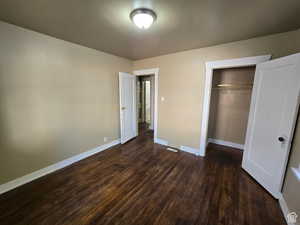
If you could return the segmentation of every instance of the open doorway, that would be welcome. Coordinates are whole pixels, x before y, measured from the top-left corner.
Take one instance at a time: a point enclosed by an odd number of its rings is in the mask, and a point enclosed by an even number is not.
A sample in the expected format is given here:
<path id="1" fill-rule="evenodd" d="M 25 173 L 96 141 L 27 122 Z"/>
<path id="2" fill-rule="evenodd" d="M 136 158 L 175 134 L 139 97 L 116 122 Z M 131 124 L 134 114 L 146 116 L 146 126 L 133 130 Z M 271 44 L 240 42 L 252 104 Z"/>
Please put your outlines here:
<path id="1" fill-rule="evenodd" d="M 141 135 L 147 133 L 152 134 L 153 136 L 154 122 L 154 101 L 155 79 L 154 75 L 144 75 L 140 76 L 137 76 L 137 89 L 136 87 L 137 92 L 136 97 L 137 95 L 137 116 L 138 130 L 138 134 Z"/>
<path id="2" fill-rule="evenodd" d="M 138 70 L 133 71 L 133 74 L 136 78 L 136 92 L 135 96 L 136 102 L 136 126 L 137 130 L 136 135 L 140 135 L 145 131 L 152 136 L 154 142 L 157 143 L 158 141 L 157 137 L 158 115 L 158 86 L 159 68 L 154 68 L 150 69 L 146 69 Z"/>
<path id="3" fill-rule="evenodd" d="M 210 105 L 210 111 L 208 125 L 208 142 L 243 150 L 244 148 L 246 134 L 251 100 L 255 71 L 255 66 L 251 66 L 247 67 L 241 67 L 221 69 L 217 69 L 213 71 L 211 96 Z"/>

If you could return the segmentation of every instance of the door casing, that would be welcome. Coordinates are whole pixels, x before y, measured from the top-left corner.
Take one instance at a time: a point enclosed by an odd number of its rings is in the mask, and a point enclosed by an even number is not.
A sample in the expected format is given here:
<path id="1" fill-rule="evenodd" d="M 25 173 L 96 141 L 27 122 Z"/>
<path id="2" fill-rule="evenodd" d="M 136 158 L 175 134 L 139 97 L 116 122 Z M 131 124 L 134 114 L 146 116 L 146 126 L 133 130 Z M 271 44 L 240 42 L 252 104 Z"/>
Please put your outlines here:
<path id="1" fill-rule="evenodd" d="M 153 68 L 151 69 L 147 69 L 137 70 L 133 71 L 133 75 L 137 76 L 154 75 L 154 113 L 153 112 L 154 120 L 154 128 L 153 126 L 154 132 L 154 142 L 157 143 L 158 143 L 157 139 L 158 129 L 157 131 L 158 125 L 158 93 L 159 85 L 158 87 L 159 75 L 159 68 Z M 138 122 L 136 118 L 136 127 L 139 127 L 138 126 Z M 136 96 L 136 91 L 135 94 Z M 137 109 L 136 112 L 137 114 Z M 135 129 L 138 130 L 137 128 Z"/>
<path id="2" fill-rule="evenodd" d="M 200 126 L 201 127 L 200 142 L 200 150 L 199 155 L 203 157 L 204 157 L 206 153 L 206 149 L 208 141 L 208 127 L 210 107 L 211 94 L 212 84 L 213 70 L 218 69 L 234 68 L 239 67 L 255 66 L 260 63 L 268 61 L 271 59 L 271 55 L 263 55 L 261 56 L 248 57 L 240 58 L 223 60 L 206 62 L 206 73 L 205 80 L 204 97 L 202 107 L 202 118 Z"/>

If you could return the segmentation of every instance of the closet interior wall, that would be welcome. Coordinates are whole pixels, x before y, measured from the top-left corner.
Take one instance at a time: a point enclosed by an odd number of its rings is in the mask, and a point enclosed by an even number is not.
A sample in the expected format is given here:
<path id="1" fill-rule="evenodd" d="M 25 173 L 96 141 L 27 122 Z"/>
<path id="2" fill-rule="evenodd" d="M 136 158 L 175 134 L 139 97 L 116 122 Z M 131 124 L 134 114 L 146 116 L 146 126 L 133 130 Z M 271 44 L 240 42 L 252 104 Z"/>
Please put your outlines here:
<path id="1" fill-rule="evenodd" d="M 219 69 L 214 71 L 213 76 L 212 90 L 210 108 L 210 112 L 208 133 L 208 137 L 211 139 L 219 140 L 243 145 L 245 141 L 246 130 L 247 130 L 248 117 L 250 109 L 251 95 L 255 72 L 255 67 L 243 67 L 241 68 L 235 68 Z"/>

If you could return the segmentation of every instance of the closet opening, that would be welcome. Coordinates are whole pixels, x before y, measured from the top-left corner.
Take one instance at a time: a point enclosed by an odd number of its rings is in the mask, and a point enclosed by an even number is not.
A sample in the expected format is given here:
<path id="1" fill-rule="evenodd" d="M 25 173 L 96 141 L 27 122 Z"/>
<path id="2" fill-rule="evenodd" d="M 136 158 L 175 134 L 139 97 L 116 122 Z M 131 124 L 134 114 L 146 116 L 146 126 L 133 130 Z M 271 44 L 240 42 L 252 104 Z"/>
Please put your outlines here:
<path id="1" fill-rule="evenodd" d="M 251 66 L 247 67 L 239 67 L 213 70 L 211 95 L 208 126 L 208 143 L 216 144 L 242 150 L 244 149 L 245 140 L 251 101 L 252 91 L 255 73 L 255 66 Z"/>

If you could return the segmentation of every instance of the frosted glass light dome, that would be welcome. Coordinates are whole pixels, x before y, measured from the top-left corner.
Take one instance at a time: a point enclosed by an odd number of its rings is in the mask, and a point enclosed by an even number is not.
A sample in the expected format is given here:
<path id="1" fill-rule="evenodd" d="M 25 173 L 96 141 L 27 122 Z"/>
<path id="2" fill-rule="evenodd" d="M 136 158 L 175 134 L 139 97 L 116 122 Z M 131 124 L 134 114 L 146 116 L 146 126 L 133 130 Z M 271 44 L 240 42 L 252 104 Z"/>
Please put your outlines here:
<path id="1" fill-rule="evenodd" d="M 153 11 L 149 9 L 142 8 L 138 9 L 135 9 L 135 10 L 131 12 L 130 17 L 136 26 L 141 29 L 147 29 L 152 25 L 156 18 L 157 17 L 154 11 Z"/>

